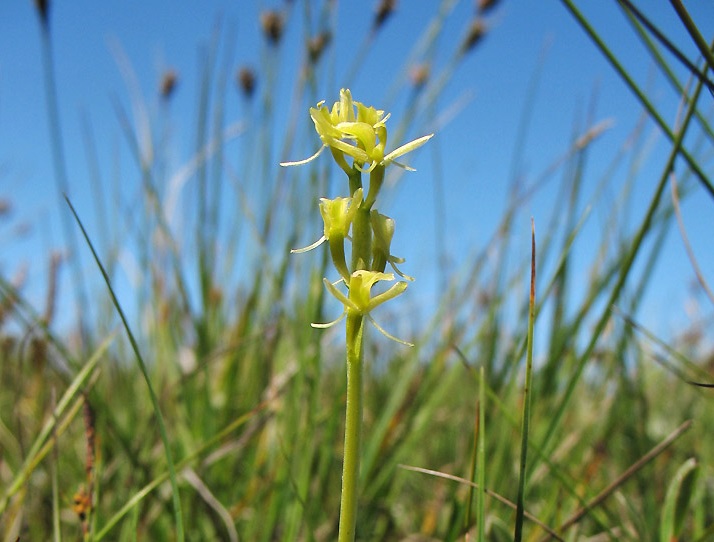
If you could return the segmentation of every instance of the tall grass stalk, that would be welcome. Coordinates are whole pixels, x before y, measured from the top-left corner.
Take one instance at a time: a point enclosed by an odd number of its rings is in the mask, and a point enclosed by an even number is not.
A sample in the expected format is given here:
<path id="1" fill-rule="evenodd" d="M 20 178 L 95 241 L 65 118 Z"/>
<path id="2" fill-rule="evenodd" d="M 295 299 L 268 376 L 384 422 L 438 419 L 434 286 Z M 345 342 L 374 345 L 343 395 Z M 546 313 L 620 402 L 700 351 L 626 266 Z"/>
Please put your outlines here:
<path id="1" fill-rule="evenodd" d="M 49 131 L 53 165 L 58 198 L 59 202 L 63 196 L 70 193 L 64 149 L 57 95 L 57 87 L 55 79 L 52 40 L 47 12 L 38 9 L 41 29 L 42 56 Z M 77 323 L 82 338 L 86 340 L 88 331 L 84 317 L 89 308 L 86 284 L 79 255 L 79 246 L 76 233 L 66 213 L 60 213 L 64 239 L 69 247 L 69 255 L 73 276 Z"/>
<path id="2" fill-rule="evenodd" d="M 49 448 L 45 448 L 44 454 L 42 449 L 51 435 L 56 433 L 56 421 L 64 417 L 64 413 L 69 407 L 70 403 L 80 391 L 83 386 L 94 370 L 102 355 L 108 346 L 110 341 L 106 341 L 95 353 L 73 380 L 54 408 L 50 419 L 46 422 L 29 450 L 24 464 L 14 481 L 7 489 L 0 504 L 0 512 L 4 511 L 9 497 L 13 496 L 27 479 L 36 465 Z M 76 404 L 72 411 L 76 413 Z"/>
<path id="3" fill-rule="evenodd" d="M 486 525 L 485 498 L 486 494 L 485 490 L 486 486 L 486 439 L 485 412 L 486 408 L 485 395 L 485 377 L 483 368 L 481 366 L 479 376 L 479 405 L 478 414 L 479 424 L 477 454 L 477 481 L 478 485 L 477 500 L 477 512 L 476 519 L 478 527 L 477 540 L 480 542 L 486 541 Z"/>
<path id="4" fill-rule="evenodd" d="M 580 357 L 576 367 L 576 371 L 569 381 L 566 390 L 560 403 L 552 418 L 541 446 L 546 450 L 562 417 L 572 398 L 573 393 L 587 362 L 595 349 L 598 340 L 611 316 L 611 308 L 617 301 L 623 288 L 646 235 L 650 233 L 652 223 L 674 163 L 681 150 L 681 145 L 696 107 L 697 101 L 702 88 L 702 82 L 698 81 L 691 99 L 687 100 L 687 109 L 681 124 L 675 135 L 671 151 L 639 228 L 634 236 L 618 271 L 616 281 L 608 297 L 603 311 L 593 331 L 591 338 Z"/>
<path id="5" fill-rule="evenodd" d="M 636 83 L 633 78 L 618 59 L 607 44 L 597 33 L 591 24 L 582 14 L 571 0 L 562 0 L 562 1 L 587 33 L 613 67 L 660 128 L 675 145 L 677 136 L 665 121 L 642 89 Z M 686 148 L 682 147 L 678 151 L 712 197 L 714 197 L 714 186 L 695 158 L 690 154 Z M 696 110 L 696 100 L 692 98 L 695 102 L 691 104 L 691 109 Z"/>
<path id="6" fill-rule="evenodd" d="M 139 367 L 144 378 L 151 401 L 159 431 L 163 444 L 171 485 L 175 518 L 176 538 L 179 542 L 183 542 L 185 538 L 182 508 L 175 467 L 171 450 L 171 446 L 163 416 L 161 412 L 159 404 L 146 364 L 143 359 L 137 342 L 132 332 L 125 314 L 114 291 L 109 277 L 77 213 L 70 200 L 66 198 L 67 203 L 81 231 L 84 238 L 101 273 L 114 305 L 121 319 L 130 342 Z"/>
<path id="7" fill-rule="evenodd" d="M 709 45 L 701 34 L 694 21 L 689 14 L 681 0 L 669 0 L 676 11 L 681 21 L 684 25 L 705 61 L 709 69 L 714 69 L 714 55 L 712 52 L 712 47 Z M 711 85 L 708 85 L 710 90 L 712 90 Z"/>
<path id="8" fill-rule="evenodd" d="M 527 455 L 529 442 L 530 428 L 531 405 L 533 400 L 533 388 L 532 384 L 533 374 L 533 340 L 534 334 L 536 301 L 535 297 L 536 279 L 536 254 L 535 227 L 533 219 L 531 225 L 531 264 L 529 298 L 528 323 L 526 357 L 526 366 L 523 399 L 523 407 L 521 433 L 521 449 L 519 467 L 519 478 L 516 511 L 514 541 L 521 542 L 523 535 L 523 529 L 526 479 L 527 475 Z"/>

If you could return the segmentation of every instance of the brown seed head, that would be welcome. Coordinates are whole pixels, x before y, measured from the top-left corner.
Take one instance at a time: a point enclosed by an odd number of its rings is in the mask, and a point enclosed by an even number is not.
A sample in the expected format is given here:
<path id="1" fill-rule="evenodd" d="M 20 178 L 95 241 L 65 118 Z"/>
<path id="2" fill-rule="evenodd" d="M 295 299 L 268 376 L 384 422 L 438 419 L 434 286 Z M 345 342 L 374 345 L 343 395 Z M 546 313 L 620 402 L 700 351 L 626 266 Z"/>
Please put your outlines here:
<path id="1" fill-rule="evenodd" d="M 256 76 L 254 70 L 248 67 L 241 67 L 237 74 L 237 83 L 244 96 L 249 99 L 253 96 L 256 85 Z"/>
<path id="2" fill-rule="evenodd" d="M 378 4 L 373 25 L 375 30 L 379 29 L 395 10 L 397 4 L 396 0 L 381 0 Z"/>
<path id="3" fill-rule="evenodd" d="M 479 13 L 482 14 L 486 13 L 494 8 L 499 2 L 499 0 L 477 0 L 477 8 Z"/>
<path id="4" fill-rule="evenodd" d="M 178 82 L 178 75 L 176 71 L 172 69 L 168 69 L 163 75 L 161 80 L 160 87 L 160 94 L 162 99 L 167 100 L 171 97 L 175 89 Z"/>
<path id="5" fill-rule="evenodd" d="M 65 256 L 59 251 L 53 251 L 51 256 L 48 283 L 46 296 L 45 309 L 43 316 L 44 324 L 49 327 L 53 320 L 55 313 L 57 302 L 57 287 L 60 268 Z"/>
<path id="6" fill-rule="evenodd" d="M 10 201 L 10 200 L 2 198 L 1 200 L 0 198 L 0 217 L 2 217 L 6 216 L 10 214 L 12 210 L 12 205 Z"/>
<path id="7" fill-rule="evenodd" d="M 462 53 L 468 52 L 480 42 L 484 36 L 487 28 L 480 18 L 475 18 L 471 24 L 461 47 Z"/>
<path id="8" fill-rule="evenodd" d="M 421 64 L 413 67 L 410 71 L 410 76 L 413 86 L 417 89 L 421 88 L 425 85 L 429 78 L 430 74 L 430 68 L 428 64 Z"/>
<path id="9" fill-rule="evenodd" d="M 78 517 L 83 524 L 86 520 L 91 510 L 91 496 L 83 485 L 73 496 L 73 510 Z"/>
<path id="10" fill-rule="evenodd" d="M 44 26 L 48 25 L 49 0 L 34 0 L 34 3 L 42 22 Z"/>
<path id="11" fill-rule="evenodd" d="M 322 55 L 322 54 L 330 42 L 332 37 L 330 31 L 325 31 L 310 39 L 308 43 L 308 53 L 311 63 L 317 63 Z"/>
<path id="12" fill-rule="evenodd" d="M 271 45 L 277 45 L 281 39 L 284 29 L 284 17 L 279 11 L 271 10 L 269 11 L 264 11 L 260 16 L 260 21 L 265 35 Z"/>

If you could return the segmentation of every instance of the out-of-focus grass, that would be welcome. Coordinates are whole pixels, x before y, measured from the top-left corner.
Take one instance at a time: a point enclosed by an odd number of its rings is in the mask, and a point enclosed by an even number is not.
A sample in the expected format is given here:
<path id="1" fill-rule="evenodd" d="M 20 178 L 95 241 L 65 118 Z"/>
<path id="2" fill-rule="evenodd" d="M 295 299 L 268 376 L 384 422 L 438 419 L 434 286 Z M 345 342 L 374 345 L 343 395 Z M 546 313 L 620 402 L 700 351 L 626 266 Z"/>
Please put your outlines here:
<path id="1" fill-rule="evenodd" d="M 128 247 L 136 252 L 141 280 L 136 291 L 120 292 L 136 310 L 131 323 L 167 429 L 168 447 L 177 469 L 178 496 L 171 488 L 165 453 L 147 386 L 124 334 L 113 331 L 119 321 L 100 283 L 91 297 L 96 320 L 80 338 L 55 335 L 50 299 L 42 311 L 26 304 L 21 286 L 1 278 L 3 335 L 0 350 L 0 530 L 4 539 L 174 540 L 182 529 L 187 540 L 334 540 L 338 519 L 345 384 L 343 354 L 328 332 L 311 329 L 309 322 L 325 321 L 322 283 L 325 267 L 288 254 L 321 228 L 315 213 L 317 199 L 329 192 L 330 180 L 319 162 L 306 172 L 278 169 L 278 161 L 300 155 L 299 141 L 314 141 L 303 107 L 322 99 L 331 73 L 332 2 L 304 4 L 304 19 L 316 23 L 305 44 L 281 43 L 281 25 L 292 24 L 297 5 L 263 17 L 267 35 L 256 89 L 246 69 L 239 76 L 248 111 L 245 130 L 264 130 L 244 144 L 238 161 L 225 154 L 226 143 L 240 131 L 227 123 L 224 107 L 233 65 L 231 54 L 221 55 L 219 32 L 204 62 L 194 154 L 185 171 L 172 177 L 164 171 L 163 148 L 117 105 L 118 122 L 142 179 L 140 205 L 121 220 L 121 231 L 94 231 L 110 281 L 116 278 L 117 252 Z M 465 268 L 446 277 L 447 288 L 432 319 L 421 329 L 410 330 L 418 339 L 414 350 L 369 341 L 376 364 L 366 367 L 359 540 L 457 540 L 470 531 L 475 539 L 512 540 L 521 515 L 494 495 L 514 501 L 523 475 L 523 539 L 538 540 L 548 536 L 533 516 L 568 540 L 705 540 L 714 533 L 710 426 L 714 421 L 709 390 L 686 382 L 710 382 L 711 365 L 691 329 L 663 346 L 631 322 L 673 222 L 673 207 L 663 193 L 637 194 L 651 202 L 651 212 L 632 231 L 622 225 L 636 171 L 624 183 L 610 174 L 602 179 L 598 199 L 613 190 L 622 195 L 584 271 L 571 255 L 590 211 L 604 200 L 579 201 L 590 150 L 603 126 L 587 124 L 573 136 L 570 151 L 530 185 L 513 184 L 513 199 L 490 243 L 474 251 Z M 537 357 L 525 414 L 529 422 L 526 466 L 519 470 L 528 323 L 530 254 L 516 252 L 514 224 L 533 194 L 558 178 L 562 207 L 539 219 L 535 321 Z M 385 100 L 408 93 L 411 100 L 397 132 L 403 135 L 429 121 L 444 86 L 484 29 L 478 15 L 444 66 L 433 66 L 416 81 L 398 77 Z M 291 92 L 293 107 L 286 119 L 274 117 L 279 46 L 305 47 L 304 64 Z M 678 175 L 682 197 L 707 190 L 706 166 L 687 150 L 689 166 Z M 647 153 L 645 138 L 636 127 L 630 145 L 612 159 L 612 170 L 625 158 L 635 163 Z M 428 60 L 449 1 L 426 35 L 415 41 L 414 50 Z M 685 108 L 710 146 L 713 137 L 703 110 L 693 97 Z M 403 464 L 472 479 L 484 493 L 465 484 L 403 468 Z M 688 88 L 657 54 L 654 60 L 681 93 Z M 373 39 L 366 36 L 352 64 L 357 70 Z M 674 143 L 690 128 L 666 126 Z M 575 273 L 589 276 L 584 292 L 572 279 Z M 184 174 L 195 180 L 195 193 L 181 187 Z M 661 172 L 660 188 L 670 180 L 667 168 Z M 227 199 L 241 212 L 226 213 Z M 163 99 L 170 100 L 170 87 L 163 85 Z M 171 499 L 180 498 L 180 515 Z"/>

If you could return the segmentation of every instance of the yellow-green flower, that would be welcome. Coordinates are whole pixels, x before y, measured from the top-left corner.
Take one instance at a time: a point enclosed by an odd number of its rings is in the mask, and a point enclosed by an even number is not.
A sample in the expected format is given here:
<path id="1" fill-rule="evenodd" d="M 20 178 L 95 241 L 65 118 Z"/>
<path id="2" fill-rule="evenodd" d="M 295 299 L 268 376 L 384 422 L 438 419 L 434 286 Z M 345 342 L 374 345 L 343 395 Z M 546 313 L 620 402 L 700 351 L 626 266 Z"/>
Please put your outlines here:
<path id="1" fill-rule="evenodd" d="M 348 235 L 350 226 L 353 220 L 358 207 L 362 200 L 362 189 L 358 189 L 352 197 L 340 197 L 333 199 L 321 198 L 319 207 L 324 224 L 324 236 L 327 240 L 338 237 L 344 238 Z"/>
<path id="2" fill-rule="evenodd" d="M 387 337 L 395 341 L 409 346 L 413 345 L 394 337 L 377 324 L 370 314 L 373 309 L 403 293 L 409 284 L 401 281 L 394 284 L 387 290 L 372 297 L 371 289 L 379 281 L 393 281 L 395 277 L 392 273 L 386 273 L 364 270 L 359 270 L 351 273 L 348 287 L 349 291 L 347 296 L 343 293 L 332 283 L 326 279 L 322 279 L 325 286 L 330 293 L 344 305 L 345 309 L 340 317 L 333 321 L 325 324 L 312 323 L 312 327 L 325 328 L 330 327 L 341 321 L 346 316 L 352 316 L 367 317 L 378 330 Z"/>
<path id="3" fill-rule="evenodd" d="M 323 145 L 315 154 L 305 160 L 280 163 L 284 166 L 299 165 L 312 161 L 326 148 L 330 148 L 335 159 L 342 169 L 349 174 L 353 167 L 365 172 L 370 172 L 378 166 L 386 166 L 392 163 L 406 169 L 410 168 L 397 162 L 396 159 L 421 146 L 433 136 L 432 134 L 418 138 L 396 149 L 385 156 L 385 150 L 387 142 L 387 129 L 385 124 L 389 117 L 385 112 L 352 100 L 350 89 L 341 89 L 340 94 L 340 101 L 334 103 L 330 110 L 322 100 L 316 107 L 310 109 L 310 115 Z M 347 164 L 346 157 L 353 158 L 353 166 Z"/>
<path id="4" fill-rule="evenodd" d="M 403 282 L 398 282 L 390 287 L 387 291 L 372 297 L 371 289 L 378 281 L 394 281 L 394 275 L 390 273 L 385 273 L 363 270 L 359 270 L 352 273 L 349 286 L 349 296 L 347 299 L 342 294 L 342 302 L 347 301 L 346 306 L 348 313 L 351 311 L 360 315 L 365 315 L 378 306 L 387 301 L 403 293 L 407 287 L 407 283 Z M 333 287 L 336 293 L 341 294 L 337 289 Z"/>
<path id="5" fill-rule="evenodd" d="M 324 233 L 316 242 L 304 248 L 291 250 L 292 253 L 303 253 L 315 248 L 324 242 L 328 241 L 333 262 L 343 279 L 348 280 L 349 274 L 345 259 L 344 242 L 349 233 L 355 215 L 362 201 L 363 190 L 359 188 L 352 197 L 338 197 L 334 199 L 321 198 L 319 207 L 324 225 Z"/>
<path id="6" fill-rule="evenodd" d="M 349 278 L 349 271 L 346 262 L 344 244 L 357 210 L 362 202 L 362 190 L 360 187 L 352 197 L 331 199 L 321 198 L 320 209 L 324 224 L 324 236 L 328 241 L 333 264 L 345 281 Z"/>
<path id="7" fill-rule="evenodd" d="M 372 269 L 379 272 L 384 272 L 387 262 L 399 276 L 409 281 L 413 281 L 415 278 L 406 275 L 398 269 L 397 264 L 404 263 L 405 259 L 394 256 L 390 253 L 392 240 L 395 230 L 395 221 L 391 218 L 373 209 L 370 214 L 370 219 L 373 233 L 372 250 Z"/>

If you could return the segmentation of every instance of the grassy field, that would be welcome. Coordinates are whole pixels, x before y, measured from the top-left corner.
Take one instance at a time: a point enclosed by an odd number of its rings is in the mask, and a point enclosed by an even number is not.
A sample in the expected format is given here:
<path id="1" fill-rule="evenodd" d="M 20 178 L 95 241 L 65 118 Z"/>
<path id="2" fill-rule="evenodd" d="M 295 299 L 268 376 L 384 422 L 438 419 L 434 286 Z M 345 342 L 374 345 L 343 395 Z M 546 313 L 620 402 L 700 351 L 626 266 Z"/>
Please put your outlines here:
<path id="1" fill-rule="evenodd" d="M 323 228 L 317 206 L 337 178 L 327 154 L 299 168 L 279 168 L 277 161 L 294 158 L 297 138 L 320 144 L 305 110 L 288 117 L 280 139 L 262 133 L 243 148 L 242 172 L 223 153 L 224 143 L 234 137 L 223 107 L 234 69 L 214 52 L 208 56 L 198 101 L 195 155 L 186 167 L 197 188 L 188 200 L 191 216 L 177 227 L 171 216 L 176 204 L 162 145 L 149 146 L 139 124 L 118 107 L 118 123 L 141 178 L 141 201 L 119 232 L 104 224 L 83 233 L 81 208 L 75 217 L 63 200 L 64 236 L 71 255 L 98 249 L 90 266 L 54 259 L 45 306 L 31 306 L 21 285 L 0 276 L 0 532 L 3 540 L 165 540 L 322 541 L 337 539 L 346 405 L 345 343 L 338 326 L 325 330 L 309 326 L 336 317 L 321 278 L 335 276 L 325 245 L 303 255 L 289 252 Z M 632 198 L 646 201 L 645 212 L 626 230 L 618 214 L 611 216 L 585 271 L 572 255 L 590 210 L 578 203 L 591 146 L 604 126 L 587 126 L 543 177 L 524 187 L 514 181 L 513 198 L 488 244 L 471 250 L 465 266 L 449 274 L 437 307 L 417 328 L 398 301 L 379 313 L 379 324 L 416 344 L 409 349 L 366 327 L 361 464 L 358 482 L 357 540 L 467 540 L 714 541 L 714 390 L 698 385 L 714 382 L 714 368 L 704 327 L 683 328 L 663 342 L 635 320 L 667 234 L 678 228 L 678 198 L 712 197 L 710 149 L 714 138 L 705 110 L 712 103 L 706 75 L 679 82 L 662 53 L 667 46 L 646 27 L 647 19 L 622 10 L 652 52 L 655 66 L 683 95 L 679 122 L 668 126 L 645 92 L 637 89 L 644 116 L 667 136 L 671 155 L 647 194 L 629 190 L 637 175 L 616 187 L 625 213 Z M 422 134 L 441 92 L 467 55 L 476 54 L 482 35 L 499 29 L 482 25 L 484 14 L 476 9 L 473 24 L 444 65 L 414 72 L 397 91 L 411 100 L 402 117 L 390 119 L 390 149 Z M 307 47 L 304 69 L 291 90 L 295 103 L 314 95 L 330 104 L 340 97 L 320 95 L 336 28 L 328 28 L 303 44 L 283 44 L 281 11 L 264 15 L 266 59 L 275 47 Z M 515 241 L 514 223 L 544 178 L 555 180 L 564 205 L 536 222 L 535 255 Z M 254 94 L 250 71 L 238 70 L 238 89 L 262 119 L 272 117 L 270 72 Z M 123 249 L 134 251 L 141 284 L 113 292 Z M 50 126 L 53 122 L 52 32 L 39 2 L 38 13 L 43 30 Z M 53 308 L 59 296 L 70 296 L 81 309 L 69 332 L 59 324 Z M 631 144 L 611 161 L 647 159 L 647 140 L 639 127 L 633 127 Z M 60 130 L 53 126 L 58 193 L 66 191 Z M 563 2 L 606 56 L 612 54 L 570 2 Z M 56 274 L 66 264 L 77 288 L 57 292 Z M 435 18 L 431 33 L 414 47 L 428 52 L 442 29 Z M 304 2 L 330 21 L 331 2 Z M 158 92 L 170 101 L 174 74 L 167 73 Z M 387 1 L 375 18 L 375 34 L 389 17 Z M 586 289 L 575 292 L 574 275 L 587 277 Z M 240 212 L 226 213 L 225 200 L 239 201 Z M 689 70 L 714 68 L 712 55 Z M 701 38 L 682 12 L 678 15 L 696 40 Z M 535 296 L 529 295 L 529 278 L 534 275 Z"/>

